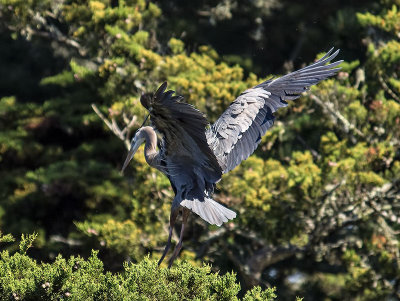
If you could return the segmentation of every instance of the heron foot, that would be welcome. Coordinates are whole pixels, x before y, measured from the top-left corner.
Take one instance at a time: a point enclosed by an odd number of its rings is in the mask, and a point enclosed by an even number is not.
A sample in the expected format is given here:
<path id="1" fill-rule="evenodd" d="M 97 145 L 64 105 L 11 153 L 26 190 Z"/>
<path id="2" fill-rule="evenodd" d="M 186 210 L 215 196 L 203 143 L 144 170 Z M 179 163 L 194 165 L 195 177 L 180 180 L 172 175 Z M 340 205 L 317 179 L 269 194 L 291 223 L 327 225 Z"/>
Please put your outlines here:
<path id="1" fill-rule="evenodd" d="M 170 259 L 169 262 L 168 267 L 169 269 L 172 265 L 174 261 L 179 254 L 183 244 L 183 239 L 184 225 L 186 224 L 182 224 L 180 237 L 179 240 L 179 241 L 174 250 L 173 254 Z"/>
<path id="2" fill-rule="evenodd" d="M 168 268 L 170 268 L 177 257 L 178 256 L 183 245 L 183 237 L 185 226 L 187 222 L 188 217 L 190 212 L 188 209 L 184 208 L 183 209 L 182 219 L 182 223 L 179 240 L 178 243 L 175 248 L 173 254 L 170 259 L 169 262 Z"/>
<path id="3" fill-rule="evenodd" d="M 165 257 L 168 252 L 171 245 L 171 243 L 173 227 L 170 226 L 169 229 L 169 234 L 167 244 L 165 247 L 164 251 L 161 258 L 160 259 L 158 263 L 158 266 L 160 266 Z"/>
<path id="4" fill-rule="evenodd" d="M 179 210 L 172 210 L 171 213 L 170 218 L 169 233 L 168 240 L 161 258 L 160 259 L 158 263 L 158 266 L 160 266 L 165 257 L 168 252 L 171 245 L 171 244 L 173 229 L 174 226 L 178 215 Z"/>

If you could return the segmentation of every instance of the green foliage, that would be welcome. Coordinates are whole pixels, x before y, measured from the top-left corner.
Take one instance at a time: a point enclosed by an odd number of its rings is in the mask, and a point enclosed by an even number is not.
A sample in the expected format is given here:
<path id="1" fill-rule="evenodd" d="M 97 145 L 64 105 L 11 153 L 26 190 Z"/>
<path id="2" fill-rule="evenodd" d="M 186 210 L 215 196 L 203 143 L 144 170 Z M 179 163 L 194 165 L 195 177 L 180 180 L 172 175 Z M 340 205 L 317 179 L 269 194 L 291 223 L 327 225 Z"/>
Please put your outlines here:
<path id="1" fill-rule="evenodd" d="M 360 13 L 357 13 L 357 17 L 359 21 L 362 26 L 368 26 L 372 25 L 385 31 L 395 34 L 400 31 L 400 14 L 396 5 L 393 4 L 392 9 L 384 10 L 381 16 L 377 16 L 372 14 L 368 12 L 364 14 Z"/>
<path id="2" fill-rule="evenodd" d="M 276 298 L 275 291 L 277 289 L 273 288 L 270 288 L 266 290 L 262 291 L 260 287 L 258 286 L 255 287 L 247 292 L 243 299 L 245 301 L 251 301 L 272 300 Z"/>
<path id="3" fill-rule="evenodd" d="M 22 234 L 21 237 L 21 241 L 19 245 L 20 249 L 20 253 L 22 254 L 26 254 L 27 250 L 32 247 L 32 245 L 34 241 L 37 237 L 38 235 L 37 233 L 33 233 L 26 236 L 27 235 Z"/>
<path id="4" fill-rule="evenodd" d="M 177 39 L 173 38 L 171 38 L 168 44 L 168 45 L 171 50 L 173 54 L 178 54 L 183 52 L 184 50 L 184 43 L 181 41 Z"/>
<path id="5" fill-rule="evenodd" d="M 0 243 L 12 242 L 15 241 L 15 240 L 11 234 L 3 235 L 0 231 Z"/>
<path id="6" fill-rule="evenodd" d="M 19 248 L 25 252 L 11 255 L 6 250 L 0 253 L 0 299 L 29 300 L 240 300 L 236 297 L 240 289 L 240 285 L 236 283 L 236 276 L 232 272 L 221 276 L 217 273 L 211 273 L 211 266 L 195 267 L 186 262 L 180 262 L 171 269 L 159 268 L 156 261 L 146 258 L 137 264 L 124 263 L 124 271 L 114 274 L 104 271 L 103 263 L 98 257 L 98 252 L 94 251 L 88 259 L 72 256 L 68 260 L 59 255 L 53 263 L 38 263 L 25 254 L 28 247 L 27 240 L 30 246 L 34 239 L 34 235 L 28 235 L 28 239 L 23 236 Z M 258 286 L 247 293 L 243 300 L 256 300 L 271 301 L 276 297 L 274 293 L 275 289 L 268 289 L 264 291 Z"/>

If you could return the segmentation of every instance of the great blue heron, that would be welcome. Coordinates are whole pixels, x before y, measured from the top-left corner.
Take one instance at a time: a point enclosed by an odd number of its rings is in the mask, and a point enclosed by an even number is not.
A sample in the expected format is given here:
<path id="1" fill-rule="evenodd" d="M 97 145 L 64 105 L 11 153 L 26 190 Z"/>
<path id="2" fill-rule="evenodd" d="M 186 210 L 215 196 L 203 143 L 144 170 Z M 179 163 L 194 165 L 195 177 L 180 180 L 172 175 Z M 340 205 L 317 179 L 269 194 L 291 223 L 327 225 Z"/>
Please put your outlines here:
<path id="1" fill-rule="evenodd" d="M 140 102 L 149 112 L 153 126 L 144 126 L 146 120 L 133 137 L 130 150 L 121 170 L 125 169 L 141 144 L 145 143 L 145 158 L 148 164 L 164 173 L 169 179 L 175 194 L 171 209 L 168 241 L 159 263 L 160 265 L 170 248 L 173 228 L 180 209 L 182 211 L 182 223 L 179 240 L 169 262 L 169 268 L 181 250 L 184 230 L 190 210 L 197 214 L 208 223 L 219 226 L 231 219 L 236 218 L 236 213 L 213 200 L 212 196 L 215 185 L 221 178 L 222 174 L 230 171 L 251 155 L 257 147 L 266 131 L 274 124 L 274 118 L 273 114 L 278 108 L 287 106 L 286 100 L 292 100 L 296 99 L 311 86 L 330 76 L 334 75 L 340 68 L 336 68 L 342 61 L 327 64 L 338 55 L 339 49 L 333 53 L 333 47 L 324 57 L 309 66 L 275 79 L 271 79 L 243 92 L 226 110 L 212 126 L 207 128 L 208 122 L 204 115 L 193 106 L 183 102 L 183 96 L 173 96 L 174 91 L 165 91 L 168 83 L 163 83 L 158 89 L 154 95 L 146 94 L 141 97 Z M 158 151 L 156 131 L 160 132 L 163 137 Z"/>

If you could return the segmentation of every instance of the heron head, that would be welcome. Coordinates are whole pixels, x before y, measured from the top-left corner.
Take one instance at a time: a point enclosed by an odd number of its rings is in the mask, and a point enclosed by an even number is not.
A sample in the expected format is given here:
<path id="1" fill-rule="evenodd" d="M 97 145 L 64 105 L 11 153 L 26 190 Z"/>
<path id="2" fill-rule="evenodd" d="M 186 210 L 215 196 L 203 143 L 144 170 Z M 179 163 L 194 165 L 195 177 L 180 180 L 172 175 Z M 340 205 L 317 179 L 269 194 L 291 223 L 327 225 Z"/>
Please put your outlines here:
<path id="1" fill-rule="evenodd" d="M 145 140 L 142 130 L 144 128 L 139 128 L 136 132 L 134 136 L 131 141 L 131 146 L 122 168 L 121 173 L 123 173 L 126 168 L 140 146 L 142 144 L 146 141 Z"/>

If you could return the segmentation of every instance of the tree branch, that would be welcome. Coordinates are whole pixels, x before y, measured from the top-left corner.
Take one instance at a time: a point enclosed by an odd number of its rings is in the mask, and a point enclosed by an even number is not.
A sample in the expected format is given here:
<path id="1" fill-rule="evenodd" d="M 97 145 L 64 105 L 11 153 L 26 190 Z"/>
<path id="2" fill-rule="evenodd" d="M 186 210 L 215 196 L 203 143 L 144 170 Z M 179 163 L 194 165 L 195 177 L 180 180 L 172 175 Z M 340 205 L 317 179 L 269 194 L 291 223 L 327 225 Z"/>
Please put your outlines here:
<path id="1" fill-rule="evenodd" d="M 110 122 L 101 112 L 95 104 L 91 104 L 92 108 L 94 111 L 99 117 L 114 134 L 120 139 L 124 142 L 125 147 L 129 150 L 130 146 L 130 141 L 129 136 L 128 138 L 130 128 L 133 127 L 138 117 L 134 116 L 133 116 L 131 120 L 128 123 L 125 121 L 128 124 L 121 130 L 119 127 L 115 119 L 116 118 L 112 118 Z"/>
<path id="2" fill-rule="evenodd" d="M 400 99 L 399 96 L 397 96 L 395 92 L 391 89 L 390 88 L 384 80 L 381 74 L 378 74 L 378 78 L 379 82 L 384 90 L 395 100 L 399 103 L 400 103 Z"/>
<path id="3" fill-rule="evenodd" d="M 339 111 L 335 110 L 333 105 L 329 102 L 328 104 L 321 100 L 320 98 L 313 94 L 310 94 L 310 98 L 315 101 L 318 105 L 327 110 L 336 120 L 340 120 L 341 122 L 344 126 L 344 131 L 349 134 L 350 130 L 355 132 L 358 136 L 365 138 L 365 135 L 359 130 L 342 115 Z"/>

